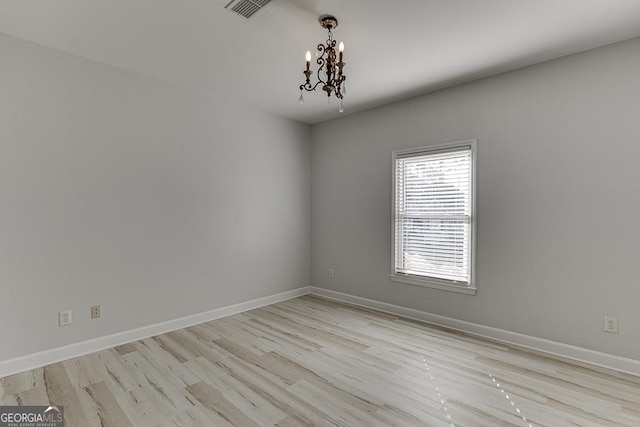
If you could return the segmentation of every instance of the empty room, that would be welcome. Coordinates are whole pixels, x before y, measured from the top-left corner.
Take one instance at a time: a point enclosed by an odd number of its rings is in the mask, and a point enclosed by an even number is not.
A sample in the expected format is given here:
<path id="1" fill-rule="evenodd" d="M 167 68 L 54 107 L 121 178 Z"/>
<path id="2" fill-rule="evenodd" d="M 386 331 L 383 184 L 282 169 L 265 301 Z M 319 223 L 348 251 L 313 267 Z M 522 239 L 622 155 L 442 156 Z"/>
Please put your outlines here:
<path id="1" fill-rule="evenodd" d="M 0 427 L 379 426 L 491 427 L 640 426 L 640 281 L 638 277 L 640 181 L 640 0 L 0 0 Z"/>

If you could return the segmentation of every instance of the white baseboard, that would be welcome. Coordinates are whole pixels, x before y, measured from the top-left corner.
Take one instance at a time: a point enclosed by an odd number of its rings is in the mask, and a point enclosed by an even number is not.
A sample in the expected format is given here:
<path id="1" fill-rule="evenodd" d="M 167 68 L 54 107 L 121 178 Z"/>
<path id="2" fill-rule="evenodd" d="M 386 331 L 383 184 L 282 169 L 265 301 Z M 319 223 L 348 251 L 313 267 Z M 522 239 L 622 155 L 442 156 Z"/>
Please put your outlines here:
<path id="1" fill-rule="evenodd" d="M 109 335 L 93 339 L 8 360 L 0 361 L 0 378 L 17 373 L 95 352 L 154 336 L 199 324 L 264 306 L 280 302 L 310 293 L 310 286 L 300 288 L 217 309 L 180 318 Z"/>
<path id="2" fill-rule="evenodd" d="M 131 342 L 184 328 L 301 296 L 309 293 L 329 299 L 347 303 L 444 327 L 502 343 L 515 347 L 545 354 L 555 358 L 566 359 L 583 364 L 591 365 L 640 376 L 640 361 L 535 337 L 434 314 L 326 289 L 306 286 L 300 288 L 209 311 L 85 341 L 0 362 L 0 378 L 17 373 L 88 354 Z"/>
<path id="3" fill-rule="evenodd" d="M 311 294 L 337 301 L 351 304 L 440 326 L 506 344 L 513 347 L 520 348 L 544 354 L 552 357 L 571 361 L 640 376 L 640 360 L 631 359 L 558 342 L 460 320 L 391 304 L 312 286 Z"/>

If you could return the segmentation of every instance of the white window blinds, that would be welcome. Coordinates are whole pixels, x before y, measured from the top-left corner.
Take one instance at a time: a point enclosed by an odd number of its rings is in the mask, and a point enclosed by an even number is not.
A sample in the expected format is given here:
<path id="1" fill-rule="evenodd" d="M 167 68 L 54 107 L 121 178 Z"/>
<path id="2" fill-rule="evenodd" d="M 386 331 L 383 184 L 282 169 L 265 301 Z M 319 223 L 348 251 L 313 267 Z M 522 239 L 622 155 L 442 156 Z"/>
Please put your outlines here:
<path id="1" fill-rule="evenodd" d="M 458 285 L 471 285 L 472 244 L 473 176 L 472 145 L 455 147 L 438 150 L 396 154 L 395 162 L 395 274 L 433 278 L 453 282 Z"/>

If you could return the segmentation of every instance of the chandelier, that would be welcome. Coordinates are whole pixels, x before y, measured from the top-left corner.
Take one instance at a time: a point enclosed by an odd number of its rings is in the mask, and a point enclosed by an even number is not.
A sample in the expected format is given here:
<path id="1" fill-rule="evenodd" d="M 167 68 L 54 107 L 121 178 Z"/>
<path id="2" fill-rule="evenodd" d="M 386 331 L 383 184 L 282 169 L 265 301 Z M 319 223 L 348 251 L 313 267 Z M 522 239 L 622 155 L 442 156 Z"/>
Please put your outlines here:
<path id="1" fill-rule="evenodd" d="M 344 64 L 343 59 L 344 44 L 341 40 L 338 47 L 338 54 L 336 54 L 336 42 L 333 38 L 332 30 L 338 26 L 338 21 L 334 16 L 326 15 L 319 19 L 320 25 L 328 31 L 328 38 L 325 45 L 321 43 L 317 45 L 316 62 L 319 66 L 317 72 L 317 77 L 318 81 L 314 84 L 311 83 L 311 76 L 314 72 L 310 70 L 311 64 L 311 52 L 307 50 L 306 57 L 306 69 L 304 72 L 307 81 L 299 86 L 301 92 L 299 100 L 300 105 L 304 105 L 303 91 L 315 91 L 318 86 L 322 85 L 322 89 L 326 92 L 329 102 L 333 93 L 340 100 L 339 113 L 344 112 L 343 99 L 346 92 L 345 82 L 346 77 L 343 73 Z"/>

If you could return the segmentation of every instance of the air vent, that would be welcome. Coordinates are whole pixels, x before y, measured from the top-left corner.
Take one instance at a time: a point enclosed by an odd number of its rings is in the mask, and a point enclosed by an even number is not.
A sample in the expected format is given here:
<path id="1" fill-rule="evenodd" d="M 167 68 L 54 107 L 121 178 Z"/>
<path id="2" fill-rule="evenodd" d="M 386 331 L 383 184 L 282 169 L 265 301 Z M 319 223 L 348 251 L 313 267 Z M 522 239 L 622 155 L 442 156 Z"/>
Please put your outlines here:
<path id="1" fill-rule="evenodd" d="M 259 11 L 270 3 L 273 0 L 233 0 L 224 7 L 246 18 L 250 18 Z"/>

